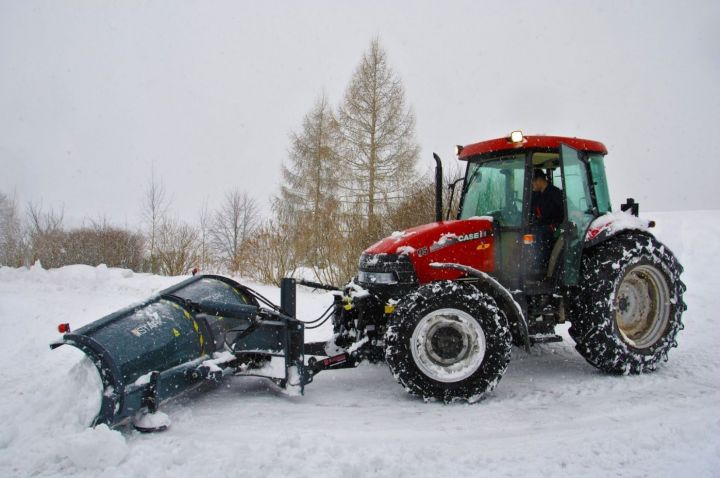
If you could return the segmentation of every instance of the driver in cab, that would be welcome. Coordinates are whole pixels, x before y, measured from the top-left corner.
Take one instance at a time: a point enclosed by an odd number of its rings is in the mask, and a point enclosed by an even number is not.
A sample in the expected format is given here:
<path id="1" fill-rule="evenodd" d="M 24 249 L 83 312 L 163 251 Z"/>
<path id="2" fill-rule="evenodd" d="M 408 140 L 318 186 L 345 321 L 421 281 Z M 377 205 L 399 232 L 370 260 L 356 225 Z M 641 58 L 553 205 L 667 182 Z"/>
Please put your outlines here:
<path id="1" fill-rule="evenodd" d="M 535 269 L 539 273 L 547 267 L 548 262 L 553 243 L 558 226 L 562 223 L 564 214 L 563 195 L 559 188 L 549 183 L 545 172 L 541 169 L 534 169 L 532 181 L 532 196 L 531 201 L 533 232 L 536 239 L 537 248 L 536 265 Z"/>
<path id="2" fill-rule="evenodd" d="M 559 226 L 563 219 L 563 196 L 561 190 L 548 182 L 545 172 L 541 169 L 535 169 L 533 174 L 532 185 L 533 190 L 531 204 L 536 225 L 548 226 L 552 232 Z"/>

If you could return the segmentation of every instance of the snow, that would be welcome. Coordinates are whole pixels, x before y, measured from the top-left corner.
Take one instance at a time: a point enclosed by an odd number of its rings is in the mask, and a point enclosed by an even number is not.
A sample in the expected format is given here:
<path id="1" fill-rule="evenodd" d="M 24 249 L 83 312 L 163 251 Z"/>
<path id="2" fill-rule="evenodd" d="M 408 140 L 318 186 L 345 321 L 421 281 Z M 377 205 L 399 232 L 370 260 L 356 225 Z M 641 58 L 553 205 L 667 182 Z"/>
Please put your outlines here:
<path id="1" fill-rule="evenodd" d="M 439 245 L 443 245 L 447 243 L 447 242 L 458 238 L 457 234 L 451 233 L 445 233 L 440 236 L 439 240 L 434 243 L 435 246 L 435 244 Z"/>
<path id="2" fill-rule="evenodd" d="M 235 356 L 227 350 L 222 352 L 217 352 L 213 354 L 213 359 L 204 361 L 201 365 L 207 366 L 211 372 L 221 372 L 222 370 L 221 365 L 234 360 Z"/>
<path id="3" fill-rule="evenodd" d="M 286 375 L 285 364 L 285 358 L 277 356 L 272 356 L 266 364 L 259 368 L 250 369 L 242 373 L 246 373 L 249 375 L 260 375 L 268 377 L 279 378 L 284 379 Z"/>
<path id="4" fill-rule="evenodd" d="M 152 374 L 155 372 L 151 371 L 137 378 L 134 383 L 137 386 L 143 386 L 149 384 L 151 380 Z"/>
<path id="5" fill-rule="evenodd" d="M 602 215 L 593 221 L 589 228 L 586 236 L 586 240 L 590 240 L 599 234 L 602 230 L 607 230 L 611 235 L 624 230 L 633 230 L 648 231 L 649 221 L 635 216 L 628 212 L 617 211 Z"/>
<path id="6" fill-rule="evenodd" d="M 100 425 L 94 428 L 88 428 L 69 437 L 66 445 L 61 452 L 61 456 L 66 456 L 75 468 L 80 470 L 87 469 L 93 470 L 111 468 L 120 464 L 128 455 L 128 444 L 122 435 L 109 429 L 106 425 Z M 150 421 L 148 420 L 142 424 L 149 427 Z"/>
<path id="7" fill-rule="evenodd" d="M 396 253 L 402 255 L 408 255 L 412 254 L 416 252 L 415 248 L 414 248 L 410 246 L 401 246 L 396 249 Z"/>
<path id="8" fill-rule="evenodd" d="M 355 283 L 353 278 L 348 284 L 344 287 L 350 290 L 349 294 L 351 298 L 358 299 L 371 295 L 368 290 Z"/>
<path id="9" fill-rule="evenodd" d="M 393 231 L 389 237 L 395 241 L 396 242 L 398 242 L 416 233 L 413 231 Z"/>
<path id="10" fill-rule="evenodd" d="M 173 421 L 168 431 L 143 435 L 130 429 L 86 428 L 88 409 L 98 398 L 80 352 L 66 346 L 50 352 L 47 344 L 58 337 L 56 324 L 68 321 L 74 329 L 181 280 L 100 267 L 74 266 L 53 270 L 0 268 L 0 329 L 3 339 L 0 358 L 5 365 L 0 381 L 0 474 L 4 477 L 117 477 L 266 476 L 351 477 L 494 476 L 606 476 L 712 477 L 720 467 L 720 360 L 716 345 L 720 343 L 718 277 L 720 211 L 644 214 L 658 223 L 653 232 L 678 255 L 685 268 L 687 310 L 678 346 L 656 373 L 639 376 L 607 376 L 596 371 L 575 352 L 565 326 L 558 328 L 566 342 L 535 346 L 529 354 L 515 347 L 509 368 L 495 390 L 477 404 L 443 404 L 412 398 L 396 383 L 385 366 L 365 364 L 356 369 L 322 372 L 297 398 L 283 394 L 267 380 L 251 377 L 225 377 L 221 385 L 195 390 L 160 407 Z M 305 321 L 318 316 L 332 302 L 332 295 L 298 289 L 298 310 Z M 309 341 L 325 339 L 332 334 L 330 323 L 319 329 L 307 331 Z M 247 283 L 275 301 L 280 301 L 277 288 Z"/>

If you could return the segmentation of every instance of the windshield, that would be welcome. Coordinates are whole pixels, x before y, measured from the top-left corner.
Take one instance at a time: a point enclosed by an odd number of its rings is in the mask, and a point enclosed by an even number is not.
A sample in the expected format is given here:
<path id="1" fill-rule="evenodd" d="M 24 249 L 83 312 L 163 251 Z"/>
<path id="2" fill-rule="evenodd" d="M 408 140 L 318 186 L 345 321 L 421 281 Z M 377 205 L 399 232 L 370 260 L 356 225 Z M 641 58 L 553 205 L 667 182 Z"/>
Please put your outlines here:
<path id="1" fill-rule="evenodd" d="M 460 218 L 465 219 L 477 216 L 492 216 L 501 226 L 520 227 L 522 220 L 523 194 L 525 179 L 525 154 L 517 154 L 493 160 L 469 164 L 466 179 L 466 190 L 463 200 Z"/>

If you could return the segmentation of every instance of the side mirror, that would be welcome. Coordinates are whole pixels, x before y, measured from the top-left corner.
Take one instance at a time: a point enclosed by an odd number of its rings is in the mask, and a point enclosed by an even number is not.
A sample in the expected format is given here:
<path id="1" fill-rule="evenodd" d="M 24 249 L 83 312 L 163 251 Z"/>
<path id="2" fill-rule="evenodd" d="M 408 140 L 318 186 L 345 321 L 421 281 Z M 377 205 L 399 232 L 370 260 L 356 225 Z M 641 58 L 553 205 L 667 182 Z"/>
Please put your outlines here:
<path id="1" fill-rule="evenodd" d="M 634 199 L 632 198 L 627 198 L 626 203 L 623 204 L 622 203 L 620 207 L 622 212 L 630 211 L 631 214 L 637 217 L 639 214 L 639 203 L 636 203 Z"/>

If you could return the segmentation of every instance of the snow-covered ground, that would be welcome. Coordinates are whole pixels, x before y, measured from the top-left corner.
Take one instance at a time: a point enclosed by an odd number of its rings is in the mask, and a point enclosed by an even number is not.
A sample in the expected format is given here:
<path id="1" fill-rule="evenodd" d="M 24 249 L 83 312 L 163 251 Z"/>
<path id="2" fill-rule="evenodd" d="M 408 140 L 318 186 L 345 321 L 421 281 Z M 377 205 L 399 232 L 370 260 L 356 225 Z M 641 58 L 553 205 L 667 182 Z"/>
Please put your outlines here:
<path id="1" fill-rule="evenodd" d="M 599 374 L 576 353 L 564 327 L 565 342 L 537 347 L 529 354 L 514 348 L 511 365 L 494 394 L 475 405 L 426 403 L 408 396 L 383 366 L 363 365 L 357 369 L 321 373 L 301 397 L 287 397 L 259 378 L 231 378 L 212 390 L 195 391 L 162 407 L 172 418 L 172 427 L 164 433 L 144 435 L 129 430 L 85 429 L 81 423 L 88 401 L 78 395 L 85 370 L 76 366 L 81 353 L 67 346 L 51 352 L 47 344 L 57 337 L 56 324 L 69 321 L 76 328 L 180 280 L 100 267 L 73 266 L 56 270 L 0 268 L 0 476 L 211 477 L 240 476 L 346 477 L 375 476 L 649 476 L 716 476 L 720 475 L 720 326 L 716 314 L 720 307 L 720 210 L 646 215 L 657 220 L 656 235 L 673 249 L 685 267 L 687 313 L 677 349 L 656 373 L 642 376 L 618 377 Z M 301 318 L 314 318 L 332 301 L 326 294 L 302 292 L 298 295 Z M 258 286 L 269 298 L 278 299 L 277 289 Z M 329 336 L 329 324 L 308 340 Z"/>

